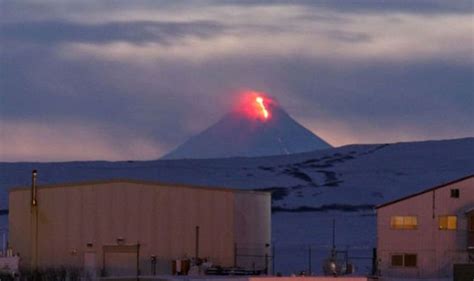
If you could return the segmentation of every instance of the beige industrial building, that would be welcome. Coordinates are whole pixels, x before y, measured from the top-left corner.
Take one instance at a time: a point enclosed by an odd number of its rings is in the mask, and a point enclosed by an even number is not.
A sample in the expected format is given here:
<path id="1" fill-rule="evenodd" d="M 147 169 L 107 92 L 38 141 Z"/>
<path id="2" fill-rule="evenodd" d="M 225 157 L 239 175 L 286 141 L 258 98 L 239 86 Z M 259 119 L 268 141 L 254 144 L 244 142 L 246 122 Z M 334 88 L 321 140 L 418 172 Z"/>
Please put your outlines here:
<path id="1" fill-rule="evenodd" d="M 453 269 L 455 264 L 474 266 L 474 174 L 412 195 L 377 207 L 377 254 L 379 258 L 379 269 L 382 276 L 387 277 L 418 278 L 453 278 Z"/>
<path id="2" fill-rule="evenodd" d="M 111 180 L 107 181 L 53 185 L 11 189 L 9 196 L 9 244 L 22 258 L 22 265 L 36 268 L 67 266 L 84 269 L 89 272 L 108 276 L 135 275 L 138 270 L 141 275 L 164 274 L 172 273 L 172 260 L 196 257 L 207 258 L 214 264 L 225 266 L 232 266 L 236 263 L 241 266 L 252 266 L 262 269 L 269 266 L 264 256 L 269 254 L 271 238 L 271 193 L 219 188 L 214 188 L 164 184 L 131 180 Z M 240 247 L 253 248 L 254 258 L 237 261 L 236 250 Z"/>

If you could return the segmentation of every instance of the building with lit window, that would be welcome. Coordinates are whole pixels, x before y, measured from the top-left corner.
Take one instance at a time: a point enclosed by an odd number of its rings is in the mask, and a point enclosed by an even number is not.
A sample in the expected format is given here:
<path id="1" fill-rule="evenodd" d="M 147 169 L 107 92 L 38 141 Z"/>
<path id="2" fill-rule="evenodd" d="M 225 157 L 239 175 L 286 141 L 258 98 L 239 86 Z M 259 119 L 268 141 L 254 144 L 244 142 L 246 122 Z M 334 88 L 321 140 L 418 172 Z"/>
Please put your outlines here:
<path id="1" fill-rule="evenodd" d="M 466 177 L 428 189 L 418 193 L 381 205 L 377 207 L 377 251 L 380 274 L 387 277 L 426 278 L 453 278 L 453 264 L 474 264 L 474 174 Z"/>

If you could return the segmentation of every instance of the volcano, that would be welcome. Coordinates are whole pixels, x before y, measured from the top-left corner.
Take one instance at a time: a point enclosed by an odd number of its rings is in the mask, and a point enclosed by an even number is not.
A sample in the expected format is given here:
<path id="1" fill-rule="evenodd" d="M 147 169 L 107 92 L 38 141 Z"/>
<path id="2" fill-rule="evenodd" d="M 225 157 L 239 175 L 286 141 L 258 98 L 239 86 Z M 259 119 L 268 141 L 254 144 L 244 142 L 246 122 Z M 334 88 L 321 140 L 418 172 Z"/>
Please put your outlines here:
<path id="1" fill-rule="evenodd" d="M 332 146 L 293 119 L 277 102 L 258 92 L 253 92 L 245 94 L 236 108 L 222 117 L 219 121 L 199 134 L 194 136 L 163 157 L 163 159 L 192 159 L 266 156 L 291 154 L 331 148 Z"/>

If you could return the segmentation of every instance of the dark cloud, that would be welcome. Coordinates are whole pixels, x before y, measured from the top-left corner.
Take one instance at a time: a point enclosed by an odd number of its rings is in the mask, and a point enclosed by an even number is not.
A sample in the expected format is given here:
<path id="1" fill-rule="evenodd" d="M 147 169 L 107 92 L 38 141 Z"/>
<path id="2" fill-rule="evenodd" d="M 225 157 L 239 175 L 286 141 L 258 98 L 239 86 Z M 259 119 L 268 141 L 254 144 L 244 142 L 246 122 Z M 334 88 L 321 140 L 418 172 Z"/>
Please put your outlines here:
<path id="1" fill-rule="evenodd" d="M 302 5 L 310 7 L 331 9 L 332 10 L 346 12 L 362 12 L 366 13 L 369 12 L 388 13 L 399 12 L 421 14 L 457 13 L 472 13 L 474 9 L 474 3 L 470 0 L 457 0 L 453 1 L 437 0 L 420 0 L 416 1 L 406 0 L 386 0 L 382 1 L 372 0 L 361 0 L 355 1 L 339 0 L 325 1 L 303 0 L 295 0 L 291 1 L 283 0 L 223 0 L 224 3 L 235 5 L 268 5 L 272 4 L 291 5 Z"/>
<path id="2" fill-rule="evenodd" d="M 206 21 L 180 22 L 154 22 L 150 21 L 132 22 L 116 22 L 101 24 L 84 24 L 61 21 L 41 21 L 39 22 L 9 23 L 3 24 L 0 30 L 0 40 L 5 41 L 11 40 L 25 42 L 48 44 L 53 44 L 63 42 L 80 42 L 103 43 L 118 41 L 125 41 L 139 44 L 147 42 L 159 42 L 164 44 L 171 41 L 185 36 L 208 37 L 223 30 L 223 26 L 214 22 Z"/>
<path id="3" fill-rule="evenodd" d="M 342 41 L 355 43 L 360 42 L 366 42 L 371 40 L 372 38 L 368 33 L 358 32 L 350 32 L 342 30 L 331 30 L 326 33 L 327 37 Z"/>
<path id="4" fill-rule="evenodd" d="M 78 138 L 84 132 L 85 137 L 73 143 L 88 146 L 87 138 L 96 138 L 88 145 L 96 147 L 89 154 L 108 159 L 155 158 L 214 122 L 230 108 L 235 93 L 244 88 L 255 88 L 276 97 L 289 113 L 316 131 L 320 125 L 322 137 L 332 136 L 332 124 L 341 124 L 351 129 L 352 139 L 332 137 L 339 145 L 355 139 L 369 142 L 382 140 L 376 134 L 387 134 L 385 141 L 473 136 L 474 83 L 472 57 L 452 50 L 457 44 L 446 44 L 433 51 L 432 42 L 415 42 L 414 46 L 423 51 L 417 53 L 401 44 L 391 50 L 380 37 L 386 29 L 366 30 L 363 25 L 355 27 L 359 18 L 347 17 L 346 12 L 369 12 L 373 14 L 407 12 L 412 14 L 457 13 L 462 15 L 471 8 L 462 1 L 449 5 L 442 1 L 403 2 L 407 7 L 395 2 L 362 1 L 357 6 L 346 1 L 293 1 L 284 3 L 302 5 L 313 11 L 323 7 L 334 11 L 330 13 L 295 13 L 287 16 L 296 22 L 280 22 L 283 13 L 286 17 L 286 9 L 267 10 L 260 18 L 233 18 L 226 21 L 225 15 L 234 10 L 208 12 L 203 10 L 196 11 L 196 17 L 206 20 L 170 21 L 140 21 L 132 20 L 93 22 L 66 19 L 69 16 L 37 4 L 23 6 L 31 9 L 15 17 L 8 13 L 9 20 L 2 23 L 0 33 L 2 48 L 0 52 L 0 121 L 10 124 L 8 132 L 15 134 L 14 127 L 23 124 L 32 133 L 15 136 L 0 135 L 5 143 L 15 143 L 23 136 L 47 137 L 48 133 L 36 134 L 35 125 L 41 131 L 54 133 L 55 141 L 38 140 L 49 154 L 54 152 L 54 145 L 67 150 L 67 143 L 56 139 L 64 132 L 69 140 Z M 155 155 L 144 156 L 126 148 L 129 142 L 158 146 L 160 151 L 146 149 Z M 283 2 L 227 1 L 238 6 L 261 4 L 268 8 Z M 174 5 L 170 13 L 183 8 L 183 20 L 195 10 Z M 46 19 L 27 17 L 33 12 L 46 15 Z M 139 5 L 156 8 L 155 2 L 142 1 Z M 99 7 L 104 15 L 118 7 Z M 89 11 L 88 5 L 77 2 L 72 7 L 79 6 Z M 135 5 L 128 2 L 121 3 L 127 7 Z M 81 150 L 76 147 L 72 152 L 80 154 Z M 11 152 L 9 159 L 15 159 L 15 152 Z M 127 151 L 125 155 L 117 155 L 118 151 Z M 411 34 L 407 42 L 413 45 Z M 21 159 L 27 159 L 27 154 L 22 154 Z M 404 137 L 393 138 L 398 133 Z M 68 159 L 76 154 L 67 154 Z M 73 134 L 77 126 L 79 133 Z"/>
<path id="5" fill-rule="evenodd" d="M 473 86 L 470 65 L 447 65 L 441 62 L 418 64 L 407 63 L 391 64 L 384 63 L 346 64 L 333 62 L 329 63 L 303 58 L 230 58 L 224 61 L 217 60 L 200 66 L 182 62 L 164 63 L 144 68 L 116 62 L 83 62 L 72 64 L 53 57 L 42 57 L 46 61 L 15 60 L 14 64 L 6 65 L 2 74 L 5 79 L 2 88 L 11 93 L 3 95 L 2 119 L 35 120 L 53 126 L 59 120 L 77 120 L 101 126 L 107 134 L 120 138 L 131 138 L 135 135 L 145 136 L 159 142 L 165 147 L 171 148 L 217 120 L 229 107 L 233 92 L 241 87 L 252 87 L 266 91 L 277 98 L 296 119 L 338 121 L 353 127 L 373 128 L 382 131 L 405 126 L 419 128 L 427 138 L 441 138 L 443 128 L 449 128 L 460 136 L 474 132 L 472 109 L 474 105 L 472 94 Z"/>

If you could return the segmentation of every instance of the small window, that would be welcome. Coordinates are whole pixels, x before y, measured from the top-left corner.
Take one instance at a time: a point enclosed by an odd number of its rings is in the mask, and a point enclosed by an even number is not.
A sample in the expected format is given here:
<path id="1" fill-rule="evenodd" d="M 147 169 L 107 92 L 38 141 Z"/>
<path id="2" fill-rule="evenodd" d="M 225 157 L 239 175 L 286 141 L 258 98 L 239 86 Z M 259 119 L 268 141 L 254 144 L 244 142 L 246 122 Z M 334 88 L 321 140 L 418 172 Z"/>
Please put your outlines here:
<path id="1" fill-rule="evenodd" d="M 418 224 L 417 221 L 417 217 L 415 216 L 392 216 L 391 219 L 391 228 L 394 229 L 416 229 Z"/>
<path id="2" fill-rule="evenodd" d="M 394 266 L 403 266 L 403 255 L 401 254 L 395 254 L 391 256 L 391 265 Z"/>
<path id="3" fill-rule="evenodd" d="M 457 228 L 457 216 L 440 216 L 439 219 L 439 229 L 442 230 L 456 230 Z"/>
<path id="4" fill-rule="evenodd" d="M 416 267 L 417 265 L 417 256 L 416 254 L 412 254 L 407 253 L 403 254 L 395 254 L 391 255 L 391 266 L 404 267 Z"/>
<path id="5" fill-rule="evenodd" d="M 460 193 L 459 189 L 452 189 L 450 190 L 451 192 L 451 198 L 458 198 L 460 197 Z"/>
<path id="6" fill-rule="evenodd" d="M 404 266 L 407 267 L 416 267 L 417 265 L 417 255 L 415 254 L 405 254 L 404 257 Z"/>

